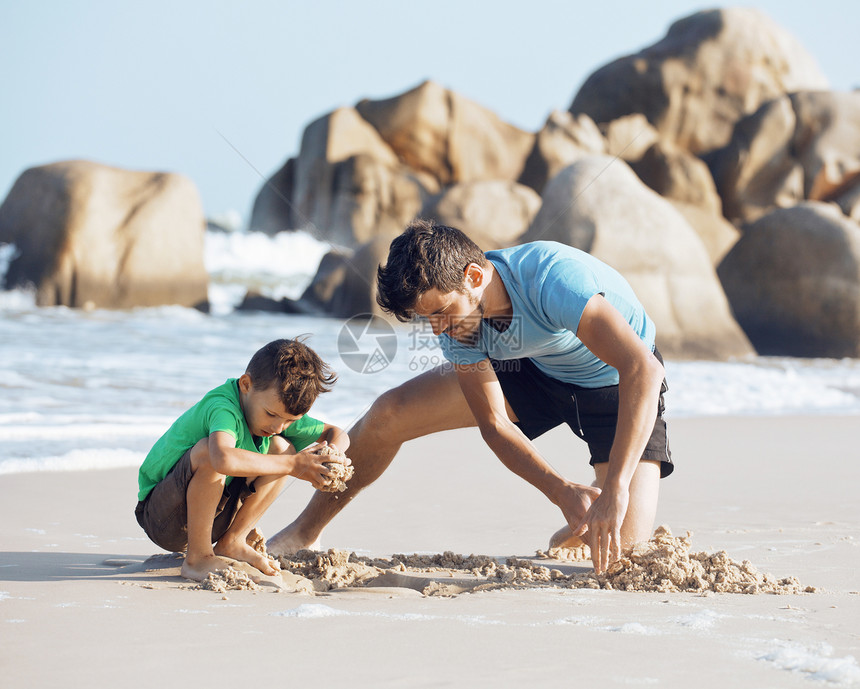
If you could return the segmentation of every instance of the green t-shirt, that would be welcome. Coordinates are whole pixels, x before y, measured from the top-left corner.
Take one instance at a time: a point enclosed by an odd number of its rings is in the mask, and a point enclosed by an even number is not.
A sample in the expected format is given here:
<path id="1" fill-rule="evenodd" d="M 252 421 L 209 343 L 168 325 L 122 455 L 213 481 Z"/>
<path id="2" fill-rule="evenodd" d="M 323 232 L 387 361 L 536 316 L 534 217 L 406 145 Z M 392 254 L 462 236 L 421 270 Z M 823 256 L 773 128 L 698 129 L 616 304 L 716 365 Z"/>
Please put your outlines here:
<path id="1" fill-rule="evenodd" d="M 154 445 L 143 462 L 139 471 L 139 500 L 144 500 L 157 483 L 162 480 L 185 453 L 199 441 L 217 431 L 227 432 L 235 438 L 237 448 L 262 454 L 267 454 L 271 438 L 252 436 L 241 408 L 237 380 L 233 378 L 209 392 L 195 405 L 179 417 Z M 317 441 L 324 428 L 324 423 L 304 414 L 280 434 L 299 451 Z"/>

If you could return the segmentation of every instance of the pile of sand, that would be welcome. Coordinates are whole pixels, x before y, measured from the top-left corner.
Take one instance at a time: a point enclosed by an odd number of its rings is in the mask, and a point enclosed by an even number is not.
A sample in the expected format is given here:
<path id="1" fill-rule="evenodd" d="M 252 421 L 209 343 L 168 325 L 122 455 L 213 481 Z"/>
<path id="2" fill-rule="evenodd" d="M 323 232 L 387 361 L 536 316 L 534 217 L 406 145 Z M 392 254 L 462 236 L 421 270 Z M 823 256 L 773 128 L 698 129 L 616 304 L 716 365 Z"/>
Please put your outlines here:
<path id="1" fill-rule="evenodd" d="M 282 571 L 289 572 L 311 580 L 315 591 L 325 591 L 338 588 L 363 586 L 382 574 L 384 570 L 369 563 L 367 558 L 359 558 L 353 552 L 331 549 L 326 552 L 302 550 L 288 557 L 282 556 L 278 558 Z"/>
<path id="2" fill-rule="evenodd" d="M 690 531 L 683 537 L 674 537 L 667 526 L 657 527 L 652 540 L 637 544 L 632 551 L 610 566 L 606 574 L 596 577 L 602 588 L 635 591 L 681 592 L 707 592 L 757 594 L 761 593 L 780 594 L 813 593 L 817 590 L 813 587 L 803 587 L 795 577 L 777 579 L 771 574 L 760 572 L 747 560 L 738 562 L 730 558 L 724 550 L 711 554 L 704 552 L 690 553 L 691 543 Z"/>
<path id="3" fill-rule="evenodd" d="M 261 587 L 254 582 L 247 573 L 236 569 L 232 567 L 228 567 L 211 573 L 194 588 L 222 593 L 232 590 L 261 590 Z"/>
<path id="4" fill-rule="evenodd" d="M 534 561 L 520 558 L 497 558 L 479 555 L 464 556 L 450 552 L 432 555 L 394 555 L 390 558 L 369 558 L 333 549 L 326 552 L 303 550 L 292 556 L 278 558 L 282 569 L 312 580 L 315 591 L 372 585 L 375 579 L 384 575 L 430 575 L 423 589 L 424 595 L 438 595 L 503 588 L 524 588 L 549 587 L 577 589 L 582 588 L 631 591 L 762 594 L 791 594 L 816 592 L 814 587 L 803 587 L 795 577 L 779 578 L 760 572 L 748 561 L 736 562 L 725 551 L 690 553 L 691 535 L 674 538 L 668 527 L 660 526 L 651 540 L 636 545 L 632 551 L 610 566 L 606 573 L 597 575 L 592 571 L 566 573 Z M 566 554 L 563 549 L 553 549 L 549 554 L 538 550 L 537 557 L 561 561 Z M 586 553 L 581 548 L 568 553 L 578 560 Z M 456 587 L 445 583 L 456 579 Z"/>
<path id="5" fill-rule="evenodd" d="M 324 462 L 323 465 L 332 472 L 334 476 L 328 485 L 318 490 L 325 492 L 344 492 L 347 488 L 346 482 L 351 479 L 354 474 L 354 468 L 350 465 L 344 464 L 337 462 Z M 325 445 L 316 450 L 316 454 L 323 455 L 336 456 L 345 458 L 344 454 L 331 446 Z"/>

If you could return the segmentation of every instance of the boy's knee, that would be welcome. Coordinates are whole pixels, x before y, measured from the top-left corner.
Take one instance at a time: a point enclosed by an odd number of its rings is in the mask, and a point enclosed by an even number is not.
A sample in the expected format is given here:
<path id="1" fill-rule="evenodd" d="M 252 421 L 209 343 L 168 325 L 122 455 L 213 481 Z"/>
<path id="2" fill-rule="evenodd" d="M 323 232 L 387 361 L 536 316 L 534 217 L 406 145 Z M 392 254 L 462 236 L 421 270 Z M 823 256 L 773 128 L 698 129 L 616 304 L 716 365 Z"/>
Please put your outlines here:
<path id="1" fill-rule="evenodd" d="M 191 467 L 194 475 L 202 474 L 211 474 L 213 478 L 220 477 L 222 484 L 225 480 L 226 476 L 215 469 L 211 460 L 208 438 L 204 438 L 196 443 L 191 449 L 190 453 Z"/>
<path id="2" fill-rule="evenodd" d="M 292 453 L 293 449 L 289 442 L 286 439 L 279 435 L 271 436 L 268 454 L 285 454 Z"/>

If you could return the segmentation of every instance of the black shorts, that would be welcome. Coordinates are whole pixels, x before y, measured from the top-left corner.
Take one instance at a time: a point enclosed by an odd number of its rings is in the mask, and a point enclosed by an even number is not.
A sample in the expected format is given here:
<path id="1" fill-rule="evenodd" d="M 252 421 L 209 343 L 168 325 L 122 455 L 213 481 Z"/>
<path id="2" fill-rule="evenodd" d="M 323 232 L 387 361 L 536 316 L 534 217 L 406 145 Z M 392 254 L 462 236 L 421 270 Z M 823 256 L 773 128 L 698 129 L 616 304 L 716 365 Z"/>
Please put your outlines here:
<path id="1" fill-rule="evenodd" d="M 591 454 L 590 465 L 607 462 L 615 435 L 618 413 L 618 386 L 586 388 L 554 379 L 539 370 L 532 360 L 526 358 L 511 360 L 491 360 L 505 397 L 518 418 L 517 425 L 529 439 L 533 439 L 563 423 L 567 424 L 575 434 L 587 442 Z M 651 436 L 641 459 L 661 462 L 661 478 L 670 475 L 674 469 L 669 448 L 666 423 L 663 418 L 664 406 L 663 394 L 668 388 L 665 377 L 660 392 L 657 414 Z M 663 363 L 659 354 L 655 349 L 655 356 Z"/>
<path id="2" fill-rule="evenodd" d="M 186 548 L 188 540 L 187 529 L 187 489 L 193 474 L 189 449 L 165 477 L 152 490 L 143 501 L 139 501 L 135 510 L 135 515 L 139 524 L 154 543 L 168 551 L 181 552 Z M 212 542 L 217 542 L 229 528 L 244 499 L 255 492 L 253 485 L 249 485 L 245 479 L 236 477 L 225 487 L 213 521 Z"/>

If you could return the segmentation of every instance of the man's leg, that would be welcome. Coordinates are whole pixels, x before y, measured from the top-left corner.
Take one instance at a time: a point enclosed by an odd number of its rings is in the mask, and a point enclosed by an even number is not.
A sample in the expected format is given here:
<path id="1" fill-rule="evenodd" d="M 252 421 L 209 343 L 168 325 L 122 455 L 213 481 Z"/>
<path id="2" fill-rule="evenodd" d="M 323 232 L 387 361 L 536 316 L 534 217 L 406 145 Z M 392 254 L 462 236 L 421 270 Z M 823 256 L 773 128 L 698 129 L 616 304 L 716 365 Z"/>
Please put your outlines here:
<path id="1" fill-rule="evenodd" d="M 269 552 L 276 556 L 288 554 L 313 545 L 327 524 L 365 487 L 377 479 L 390 464 L 403 442 L 444 430 L 474 426 L 474 418 L 461 390 L 454 368 L 449 365 L 439 367 L 420 375 L 381 395 L 349 431 L 350 445 L 347 454 L 352 461 L 355 472 L 345 492 L 336 494 L 317 491 L 304 510 L 295 521 L 270 539 L 267 545 Z"/>
<path id="2" fill-rule="evenodd" d="M 659 486 L 661 470 L 661 465 L 660 461 L 641 460 L 632 478 L 629 490 L 630 498 L 626 515 L 621 527 L 621 544 L 624 549 L 632 547 L 635 543 L 648 540 L 653 532 L 659 496 Z M 608 471 L 608 463 L 595 465 L 598 487 L 602 486 Z"/>
<path id="3" fill-rule="evenodd" d="M 630 483 L 628 509 L 621 530 L 622 549 L 626 549 L 638 542 L 647 540 L 652 536 L 659 495 L 660 461 L 641 460 Z M 550 538 L 550 547 L 576 548 L 582 546 L 585 541 L 573 535 L 569 526 L 565 525 Z M 594 464 L 596 477 L 595 486 L 601 488 L 608 472 L 608 462 Z"/>

